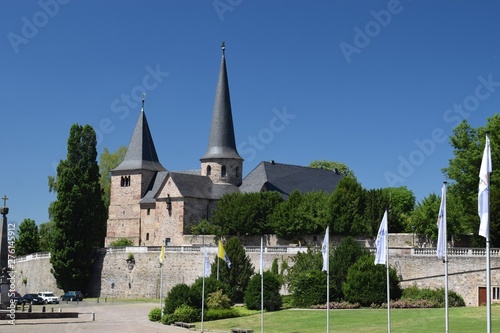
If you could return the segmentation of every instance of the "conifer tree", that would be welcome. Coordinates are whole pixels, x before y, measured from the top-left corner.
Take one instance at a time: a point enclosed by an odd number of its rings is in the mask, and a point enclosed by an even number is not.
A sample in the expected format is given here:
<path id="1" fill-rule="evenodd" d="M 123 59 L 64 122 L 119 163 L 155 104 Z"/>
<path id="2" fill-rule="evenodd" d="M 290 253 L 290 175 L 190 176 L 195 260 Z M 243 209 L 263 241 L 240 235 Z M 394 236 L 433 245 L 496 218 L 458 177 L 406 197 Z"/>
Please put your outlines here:
<path id="1" fill-rule="evenodd" d="M 71 128 L 68 143 L 67 158 L 58 164 L 55 184 L 51 184 L 51 188 L 57 192 L 57 200 L 51 204 L 51 214 L 55 223 L 54 232 L 52 242 L 51 262 L 53 267 L 52 272 L 57 282 L 57 286 L 64 290 L 85 290 L 91 271 L 93 260 L 93 249 L 103 245 L 106 229 L 106 210 L 102 198 L 102 190 L 99 183 L 99 168 L 97 163 L 96 138 L 95 132 L 91 126 L 74 124 Z"/>

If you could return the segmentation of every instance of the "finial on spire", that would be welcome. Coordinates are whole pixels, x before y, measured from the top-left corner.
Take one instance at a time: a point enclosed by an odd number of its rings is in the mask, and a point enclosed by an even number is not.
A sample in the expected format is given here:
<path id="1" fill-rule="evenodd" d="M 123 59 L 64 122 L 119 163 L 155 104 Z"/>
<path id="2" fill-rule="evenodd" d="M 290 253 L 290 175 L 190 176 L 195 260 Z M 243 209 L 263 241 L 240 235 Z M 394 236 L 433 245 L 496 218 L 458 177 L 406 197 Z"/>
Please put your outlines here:
<path id="1" fill-rule="evenodd" d="M 144 93 L 142 93 L 142 111 L 144 111 L 144 104 L 146 96 L 146 94 Z"/>
<path id="2" fill-rule="evenodd" d="M 225 44 L 224 40 L 221 44 L 222 52 L 224 56 L 225 54 Z"/>

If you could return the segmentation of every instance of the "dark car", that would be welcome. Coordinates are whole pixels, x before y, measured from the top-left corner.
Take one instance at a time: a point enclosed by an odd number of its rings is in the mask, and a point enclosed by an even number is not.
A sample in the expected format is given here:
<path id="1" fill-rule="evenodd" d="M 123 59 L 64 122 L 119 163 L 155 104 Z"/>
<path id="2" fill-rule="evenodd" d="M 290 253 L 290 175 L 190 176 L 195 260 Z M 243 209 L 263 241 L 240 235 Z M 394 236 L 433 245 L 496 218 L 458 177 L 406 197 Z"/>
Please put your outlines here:
<path id="1" fill-rule="evenodd" d="M 25 301 L 25 304 L 40 305 L 45 303 L 43 299 L 38 296 L 38 294 L 25 294 L 23 297 Z"/>
<path id="2" fill-rule="evenodd" d="M 17 292 L 11 292 L 10 294 L 9 292 L 9 296 L 12 304 L 12 302 L 14 302 L 18 304 L 24 304 L 25 302 L 24 298 Z"/>
<path id="3" fill-rule="evenodd" d="M 68 291 L 60 297 L 61 301 L 82 301 L 84 297 L 82 293 L 79 291 Z"/>

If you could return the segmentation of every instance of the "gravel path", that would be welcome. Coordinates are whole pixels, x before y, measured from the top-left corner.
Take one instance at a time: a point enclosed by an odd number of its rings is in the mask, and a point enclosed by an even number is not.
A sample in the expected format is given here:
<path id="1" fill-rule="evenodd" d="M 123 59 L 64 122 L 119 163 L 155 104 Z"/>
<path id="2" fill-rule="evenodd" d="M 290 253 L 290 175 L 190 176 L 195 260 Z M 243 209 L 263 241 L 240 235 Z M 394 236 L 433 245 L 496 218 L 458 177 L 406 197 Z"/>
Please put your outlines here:
<path id="1" fill-rule="evenodd" d="M 148 320 L 148 315 L 151 309 L 159 306 L 159 304 L 153 303 L 97 303 L 93 301 L 53 305 L 47 305 L 47 312 L 51 311 L 52 306 L 56 312 L 60 307 L 63 311 L 72 312 L 79 312 L 79 318 L 59 319 L 17 320 L 15 325 L 9 324 L 8 321 L 0 321 L 0 332 L 5 333 L 42 333 L 46 332 L 57 333 L 71 333 L 92 332 L 115 333 L 153 333 L 157 332 L 176 333 L 180 333 L 199 332 L 199 328 L 195 331 L 161 324 L 152 322 Z M 41 311 L 41 306 L 35 306 L 34 311 Z M 92 313 L 95 313 L 95 321 L 92 320 L 93 316 Z"/>

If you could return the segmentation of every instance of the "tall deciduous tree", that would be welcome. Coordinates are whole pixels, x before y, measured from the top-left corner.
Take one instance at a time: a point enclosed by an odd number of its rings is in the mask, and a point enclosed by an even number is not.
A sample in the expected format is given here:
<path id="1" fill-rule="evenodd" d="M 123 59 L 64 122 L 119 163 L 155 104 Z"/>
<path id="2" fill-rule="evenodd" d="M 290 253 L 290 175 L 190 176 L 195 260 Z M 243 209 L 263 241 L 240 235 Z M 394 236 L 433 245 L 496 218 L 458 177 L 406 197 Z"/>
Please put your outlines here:
<path id="1" fill-rule="evenodd" d="M 371 234 L 371 227 L 364 215 L 364 209 L 365 205 L 364 200 L 364 192 L 361 185 L 357 181 L 355 177 L 351 176 L 347 176 L 341 179 L 337 187 L 330 198 L 331 220 L 330 224 L 335 233 L 343 235 L 367 235 Z"/>
<path id="2" fill-rule="evenodd" d="M 337 170 L 340 174 L 344 175 L 348 176 L 346 175 L 354 176 L 354 172 L 346 165 L 344 163 L 331 161 L 323 160 L 315 160 L 310 163 L 309 167 L 314 168 L 319 168 L 331 170 Z"/>
<path id="3" fill-rule="evenodd" d="M 40 251 L 39 240 L 39 231 L 37 226 L 34 220 L 30 219 L 24 219 L 19 226 L 18 235 L 15 245 L 16 255 L 20 256 L 38 252 Z"/>
<path id="4" fill-rule="evenodd" d="M 109 207 L 110 200 L 111 180 L 111 171 L 119 165 L 123 160 L 127 151 L 127 147 L 121 145 L 114 153 L 110 153 L 106 147 L 100 155 L 99 171 L 100 173 L 100 185 L 103 191 L 103 200 L 106 208 Z"/>
<path id="5" fill-rule="evenodd" d="M 445 176 L 450 180 L 448 188 L 448 191 L 460 205 L 464 212 L 459 216 L 461 226 L 465 232 L 469 232 L 475 235 L 475 245 L 479 245 L 484 246 L 484 238 L 478 236 L 479 224 L 479 220 L 477 207 L 479 176 L 479 172 L 485 145 L 485 134 L 488 130 L 491 144 L 491 154 L 493 169 L 490 179 L 490 216 L 497 216 L 500 212 L 500 193 L 499 189 L 500 177 L 499 173 L 495 171 L 495 166 L 500 166 L 500 116 L 496 114 L 488 119 L 485 127 L 472 128 L 470 124 L 465 120 L 454 129 L 453 134 L 450 138 L 454 156 L 449 162 L 449 166 L 443 169 Z M 500 246 L 500 220 L 493 218 L 490 221 L 490 239 L 493 246 Z M 447 203 L 452 202 L 447 199 Z"/>
<path id="6" fill-rule="evenodd" d="M 45 223 L 40 224 L 39 228 L 40 244 L 40 251 L 43 252 L 51 252 L 52 246 L 52 238 L 55 226 L 55 222 L 54 221 L 50 221 Z"/>
<path id="7" fill-rule="evenodd" d="M 96 134 L 92 127 L 88 125 L 83 126 L 76 124 L 71 127 L 68 143 L 67 158 L 59 163 L 57 170 L 57 176 L 54 189 L 57 193 L 57 198 L 51 208 L 55 225 L 53 239 L 53 250 L 51 254 L 52 272 L 57 282 L 57 286 L 64 290 L 74 289 L 79 290 L 84 290 L 90 274 L 93 261 L 92 256 L 94 248 L 103 246 L 106 229 L 106 211 L 102 198 L 102 190 L 99 183 L 99 168 L 96 160 L 97 156 L 96 147 Z"/>

